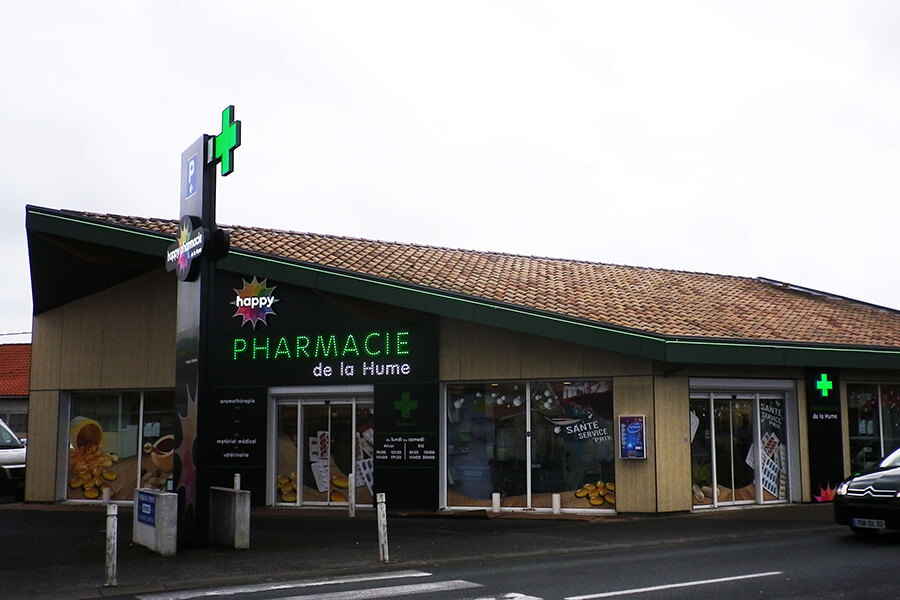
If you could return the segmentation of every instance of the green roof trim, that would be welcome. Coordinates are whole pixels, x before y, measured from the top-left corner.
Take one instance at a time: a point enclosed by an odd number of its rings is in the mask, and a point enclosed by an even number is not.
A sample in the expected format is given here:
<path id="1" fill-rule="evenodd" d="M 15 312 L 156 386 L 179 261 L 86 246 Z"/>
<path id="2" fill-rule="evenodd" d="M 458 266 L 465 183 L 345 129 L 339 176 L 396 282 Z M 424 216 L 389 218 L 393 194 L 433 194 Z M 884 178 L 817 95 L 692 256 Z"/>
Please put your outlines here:
<path id="1" fill-rule="evenodd" d="M 265 254 L 232 248 L 226 257 L 216 263 L 220 269 L 274 279 L 289 284 L 360 298 L 494 327 L 498 327 L 663 362 L 686 364 L 718 364 L 900 369 L 900 349 L 873 347 L 857 347 L 719 339 L 691 339 L 675 338 L 603 324 L 489 300 Z M 165 250 L 175 237 L 36 207 L 27 207 L 27 229 L 35 231 L 157 257 L 162 269 Z"/>
<path id="2" fill-rule="evenodd" d="M 62 213 L 45 211 L 29 206 L 26 210 L 26 228 L 30 231 L 45 233 L 96 244 L 110 246 L 121 249 L 151 255 L 158 254 L 160 246 L 164 249 L 173 241 L 174 237 L 130 227 L 76 217 Z"/>

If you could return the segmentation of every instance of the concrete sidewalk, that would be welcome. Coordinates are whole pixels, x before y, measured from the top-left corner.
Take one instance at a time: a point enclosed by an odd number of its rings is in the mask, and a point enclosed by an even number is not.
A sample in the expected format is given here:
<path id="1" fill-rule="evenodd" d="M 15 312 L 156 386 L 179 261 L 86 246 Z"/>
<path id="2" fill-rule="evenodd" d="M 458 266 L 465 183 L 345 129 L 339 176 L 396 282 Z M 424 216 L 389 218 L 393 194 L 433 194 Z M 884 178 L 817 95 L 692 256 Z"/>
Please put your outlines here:
<path id="1" fill-rule="evenodd" d="M 359 511 L 352 520 L 345 512 L 271 509 L 252 510 L 250 550 L 217 548 L 182 551 L 177 557 L 164 557 L 131 543 L 133 513 L 130 506 L 119 507 L 117 587 L 105 587 L 106 508 L 102 506 L 39 505 L 0 504 L 0 599 L 39 598 L 76 599 L 201 586 L 249 583 L 324 576 L 352 571 L 423 567 L 430 564 L 529 555 L 576 553 L 685 543 L 713 539 L 729 540 L 781 533 L 844 529 L 834 524 L 831 505 L 786 505 L 663 516 L 611 516 L 601 517 L 533 515 L 502 513 L 497 517 L 486 512 L 389 516 L 390 564 L 379 562 L 375 511 Z"/>

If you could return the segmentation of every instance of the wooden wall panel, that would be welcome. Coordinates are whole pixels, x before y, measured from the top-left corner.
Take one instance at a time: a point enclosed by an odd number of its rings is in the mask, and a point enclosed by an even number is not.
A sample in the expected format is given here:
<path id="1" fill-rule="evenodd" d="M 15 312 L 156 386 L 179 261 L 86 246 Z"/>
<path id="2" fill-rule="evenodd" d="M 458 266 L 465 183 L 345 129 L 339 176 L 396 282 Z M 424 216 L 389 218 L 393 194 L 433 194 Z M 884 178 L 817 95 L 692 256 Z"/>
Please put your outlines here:
<path id="1" fill-rule="evenodd" d="M 500 329 L 484 327 L 458 321 L 457 324 L 462 324 L 460 331 L 461 342 L 460 347 L 460 369 L 461 379 L 469 380 L 521 379 L 521 352 L 522 336 L 515 332 Z"/>
<path id="2" fill-rule="evenodd" d="M 131 280 L 35 317 L 36 331 L 48 331 L 37 346 L 38 378 L 56 385 L 52 389 L 70 390 L 170 388 L 174 386 L 175 306 L 175 279 L 166 277 L 167 273 L 161 270 Z M 60 374 L 54 382 L 49 379 L 55 360 Z"/>
<path id="3" fill-rule="evenodd" d="M 689 425 L 689 379 L 685 377 L 658 377 L 654 377 L 654 398 L 656 433 L 655 447 L 658 508 L 658 512 L 685 511 L 690 510 L 692 506 Z"/>
<path id="4" fill-rule="evenodd" d="M 558 341 L 447 318 L 441 320 L 440 379 L 446 381 L 573 378 L 582 377 L 606 377 L 620 375 L 648 375 L 653 372 L 651 361 Z"/>
<path id="5" fill-rule="evenodd" d="M 521 373 L 523 378 L 583 377 L 585 374 L 583 369 L 584 363 L 583 357 L 584 351 L 583 347 L 554 340 L 521 334 L 521 354 L 522 358 Z"/>
<path id="6" fill-rule="evenodd" d="M 103 295 L 106 306 L 102 316 L 102 358 L 101 387 L 108 389 L 133 387 L 135 380 L 146 378 L 146 370 L 148 362 L 150 330 L 149 315 L 149 291 L 144 283 L 144 277 L 123 283 Z"/>
<path id="7" fill-rule="evenodd" d="M 55 491 L 57 468 L 57 450 L 59 407 L 59 393 L 55 391 L 40 391 L 32 390 L 29 397 L 28 430 L 29 434 L 27 456 L 25 501 L 30 502 L 56 502 Z M 64 463 L 60 468 L 66 468 Z"/>
<path id="8" fill-rule="evenodd" d="M 646 375 L 652 373 L 652 364 L 650 360 L 593 348 L 584 347 L 582 360 L 583 364 L 583 372 L 585 376 L 611 376 L 616 375 L 621 376 Z"/>
<path id="9" fill-rule="evenodd" d="M 177 280 L 171 273 L 160 270 L 145 277 L 150 304 L 148 310 L 149 329 L 147 379 L 146 388 L 175 388 L 175 360 Z"/>
<path id="10" fill-rule="evenodd" d="M 617 430 L 615 435 L 616 453 L 616 483 L 617 511 L 622 512 L 657 512 L 656 460 L 657 450 L 655 442 L 656 434 L 656 426 L 653 411 L 653 376 L 638 376 L 636 377 L 616 377 L 613 381 L 615 416 L 614 426 L 618 427 L 618 416 L 623 415 L 645 414 L 646 439 L 648 440 L 647 459 L 641 460 L 623 460 L 618 458 L 619 435 Z"/>
<path id="11" fill-rule="evenodd" d="M 462 379 L 460 363 L 462 339 L 461 322 L 446 318 L 441 318 L 440 322 L 439 345 L 439 375 L 442 380 L 456 381 Z"/>
<path id="12" fill-rule="evenodd" d="M 31 361 L 30 390 L 55 390 L 60 388 L 60 366 L 61 358 L 60 353 L 64 315 L 63 309 L 56 309 L 34 316 L 32 328 L 32 346 Z"/>
<path id="13" fill-rule="evenodd" d="M 103 312 L 108 309 L 111 302 L 107 292 L 102 292 L 73 302 L 62 307 L 64 318 L 60 348 L 60 389 L 99 389 L 102 383 L 103 327 Z"/>

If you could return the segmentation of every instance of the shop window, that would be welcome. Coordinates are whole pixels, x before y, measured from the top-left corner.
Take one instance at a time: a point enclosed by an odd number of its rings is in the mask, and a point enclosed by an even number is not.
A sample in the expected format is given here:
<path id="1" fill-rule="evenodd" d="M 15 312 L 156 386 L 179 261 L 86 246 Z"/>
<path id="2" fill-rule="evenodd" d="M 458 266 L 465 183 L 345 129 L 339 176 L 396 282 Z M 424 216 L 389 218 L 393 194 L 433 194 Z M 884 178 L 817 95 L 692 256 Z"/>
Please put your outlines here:
<path id="1" fill-rule="evenodd" d="M 551 507 L 553 493 L 560 493 L 561 507 L 577 509 L 615 508 L 615 458 L 612 393 L 612 380 L 588 382 L 534 382 L 530 387 L 533 420 L 532 427 L 532 490 L 534 507 Z"/>
<path id="2" fill-rule="evenodd" d="M 880 385 L 880 394 L 882 430 L 882 441 L 883 454 L 886 456 L 896 449 L 900 447 L 900 385 Z"/>
<path id="3" fill-rule="evenodd" d="M 109 490 L 110 498 L 116 500 L 132 500 L 135 487 L 166 489 L 172 477 L 174 446 L 174 394 L 169 391 L 154 392 L 127 392 L 71 393 L 68 429 L 68 454 L 66 498 L 72 500 L 97 500 L 102 498 L 105 488 Z"/>
<path id="4" fill-rule="evenodd" d="M 446 389 L 447 409 L 447 505 L 452 506 L 490 506 L 493 494 L 499 494 L 501 506 L 513 508 L 551 508 L 554 493 L 560 495 L 561 509 L 615 509 L 614 454 L 612 387 L 611 379 L 587 382 L 517 382 L 462 384 L 449 384 Z"/>
<path id="5" fill-rule="evenodd" d="M 850 466 L 853 473 L 861 471 L 877 464 L 882 455 L 880 428 L 880 415 L 878 399 L 878 386 L 873 384 L 848 384 L 848 415 Z"/>
<path id="6" fill-rule="evenodd" d="M 900 446 L 900 384 L 848 384 L 848 418 L 850 465 L 851 473 L 856 473 L 876 465 L 881 458 Z"/>
<path id="7" fill-rule="evenodd" d="M 505 506 L 524 506 L 528 463 L 525 439 L 527 420 L 525 383 L 447 385 L 448 420 L 447 435 L 448 478 L 448 504 L 452 506 L 490 506 L 493 492 L 498 492 Z"/>
<path id="8" fill-rule="evenodd" d="M 143 393 L 143 409 L 140 463 L 140 487 L 171 491 L 173 487 L 174 453 L 175 445 L 175 426 L 174 393 L 167 391 L 155 391 Z"/>

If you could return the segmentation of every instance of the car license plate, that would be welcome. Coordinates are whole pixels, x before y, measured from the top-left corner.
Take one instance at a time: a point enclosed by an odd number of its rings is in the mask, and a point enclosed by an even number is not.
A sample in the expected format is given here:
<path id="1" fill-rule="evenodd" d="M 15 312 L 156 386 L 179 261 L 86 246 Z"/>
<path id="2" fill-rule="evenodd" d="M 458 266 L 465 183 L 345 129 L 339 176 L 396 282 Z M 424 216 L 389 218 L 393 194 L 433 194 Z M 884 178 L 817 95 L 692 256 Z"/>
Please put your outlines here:
<path id="1" fill-rule="evenodd" d="M 852 521 L 853 526 L 861 528 L 880 529 L 885 529 L 885 524 L 884 520 L 878 519 L 869 519 L 853 518 Z"/>

